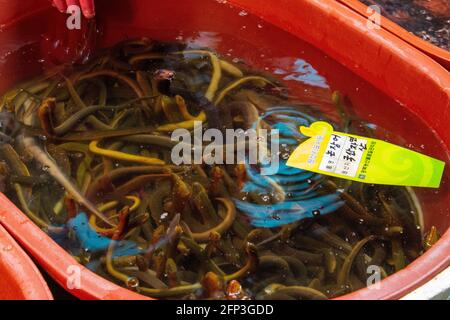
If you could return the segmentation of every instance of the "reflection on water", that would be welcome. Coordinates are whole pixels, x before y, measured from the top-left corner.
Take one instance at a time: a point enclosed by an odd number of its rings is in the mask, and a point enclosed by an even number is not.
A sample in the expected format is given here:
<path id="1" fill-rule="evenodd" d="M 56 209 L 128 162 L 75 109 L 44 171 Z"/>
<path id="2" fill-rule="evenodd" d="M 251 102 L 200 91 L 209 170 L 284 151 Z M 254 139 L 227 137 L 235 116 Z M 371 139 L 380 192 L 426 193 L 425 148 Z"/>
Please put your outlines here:
<path id="1" fill-rule="evenodd" d="M 275 68 L 274 73 L 278 75 L 284 75 L 283 80 L 288 81 L 292 80 L 295 81 L 299 81 L 309 85 L 316 86 L 322 88 L 329 88 L 325 78 L 318 73 L 309 63 L 302 59 L 294 59 L 293 63 L 290 64 L 290 70 L 285 70 L 281 68 Z M 280 60 L 280 65 L 286 65 L 289 63 L 283 63 Z M 283 60 L 289 59 L 288 57 Z"/>

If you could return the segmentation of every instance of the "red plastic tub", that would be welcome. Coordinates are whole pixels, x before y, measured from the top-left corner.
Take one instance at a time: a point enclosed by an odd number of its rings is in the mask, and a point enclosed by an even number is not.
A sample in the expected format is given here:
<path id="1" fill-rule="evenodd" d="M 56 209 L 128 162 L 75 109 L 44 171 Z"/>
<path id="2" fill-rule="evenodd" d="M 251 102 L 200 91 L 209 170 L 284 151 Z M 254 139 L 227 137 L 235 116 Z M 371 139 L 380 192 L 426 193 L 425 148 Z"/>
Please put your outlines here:
<path id="1" fill-rule="evenodd" d="M 197 41 L 222 53 L 241 58 L 258 68 L 274 71 L 281 65 L 290 63 L 300 56 L 313 65 L 319 74 L 325 77 L 331 90 L 340 90 L 348 95 L 357 112 L 390 131 L 406 138 L 412 147 L 449 163 L 450 133 L 448 126 L 450 122 L 450 76 L 446 69 L 418 50 L 385 30 L 369 30 L 362 16 L 336 1 L 296 0 L 230 0 L 226 1 L 204 0 L 156 0 L 98 1 L 98 25 L 101 31 L 97 46 L 109 46 L 120 40 L 142 36 L 164 40 L 182 37 L 186 41 Z M 64 28 L 65 18 L 49 7 L 47 1 L 36 0 L 24 2 L 0 1 L 0 20 L 4 25 L 0 34 L 0 92 L 20 80 L 37 73 L 45 63 L 63 60 L 76 51 L 74 46 L 65 51 L 65 45 L 77 43 L 76 33 L 70 33 Z M 0 195 L 0 221 L 43 267 L 66 289 L 75 266 L 80 268 L 80 287 L 68 291 L 82 299 L 143 299 L 144 297 L 105 280 L 81 266 L 37 227 L 3 195 Z M 342 299 L 397 299 L 424 283 L 450 264 L 450 212 L 449 173 L 447 169 L 441 190 L 418 190 L 418 196 L 423 204 L 425 229 L 435 225 L 443 236 L 434 247 L 403 270 L 384 280 L 378 290 L 365 289 L 342 297 Z M 309 90 L 309 102 L 321 102 L 322 90 L 297 82 L 289 82 L 291 90 Z"/>
<path id="2" fill-rule="evenodd" d="M 52 295 L 45 281 L 37 268 L 28 256 L 2 226 L 0 226 L 0 300 L 53 300 Z"/>

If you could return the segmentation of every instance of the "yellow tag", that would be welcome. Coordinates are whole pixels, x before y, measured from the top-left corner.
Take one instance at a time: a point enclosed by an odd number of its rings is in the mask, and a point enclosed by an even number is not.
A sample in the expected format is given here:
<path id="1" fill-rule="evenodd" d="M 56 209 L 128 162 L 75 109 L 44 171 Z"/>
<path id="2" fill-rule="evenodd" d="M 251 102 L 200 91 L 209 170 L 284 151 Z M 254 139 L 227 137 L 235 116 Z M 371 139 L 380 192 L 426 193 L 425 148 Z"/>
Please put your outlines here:
<path id="1" fill-rule="evenodd" d="M 315 122 L 309 127 L 300 127 L 301 133 L 310 138 L 299 146 L 288 159 L 287 165 L 293 167 L 326 175 L 365 183 L 391 185 L 439 188 L 442 177 L 445 163 L 441 161 L 413 151 L 383 141 L 334 131 L 333 127 L 326 122 Z"/>

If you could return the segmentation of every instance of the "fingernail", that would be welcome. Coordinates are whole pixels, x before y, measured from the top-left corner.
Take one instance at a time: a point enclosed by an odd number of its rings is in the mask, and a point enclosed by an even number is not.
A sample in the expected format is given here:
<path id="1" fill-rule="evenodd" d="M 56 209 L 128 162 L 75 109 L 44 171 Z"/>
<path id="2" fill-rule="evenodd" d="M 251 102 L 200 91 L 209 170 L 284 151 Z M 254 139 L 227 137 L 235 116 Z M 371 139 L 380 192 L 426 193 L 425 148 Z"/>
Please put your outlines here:
<path id="1" fill-rule="evenodd" d="M 85 11 L 84 13 L 85 17 L 89 19 L 94 17 L 95 16 L 95 12 L 91 11 Z"/>
<path id="2" fill-rule="evenodd" d="M 54 1 L 53 4 L 53 6 L 57 8 L 61 13 L 64 13 L 66 11 L 65 4 L 59 1 Z"/>

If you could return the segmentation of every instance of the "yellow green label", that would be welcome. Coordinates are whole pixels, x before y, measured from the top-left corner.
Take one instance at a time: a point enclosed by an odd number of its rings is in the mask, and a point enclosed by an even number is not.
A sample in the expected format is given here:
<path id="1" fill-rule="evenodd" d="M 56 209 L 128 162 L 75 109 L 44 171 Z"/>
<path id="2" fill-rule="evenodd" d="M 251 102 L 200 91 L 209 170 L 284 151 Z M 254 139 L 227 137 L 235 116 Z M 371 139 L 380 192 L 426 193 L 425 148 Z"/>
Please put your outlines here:
<path id="1" fill-rule="evenodd" d="M 315 122 L 309 127 L 300 127 L 301 133 L 310 138 L 303 143 L 293 152 L 286 165 L 293 167 L 335 177 L 372 184 L 394 185 L 439 188 L 445 164 L 444 162 L 384 141 L 334 131 L 333 127 L 325 122 Z"/>

